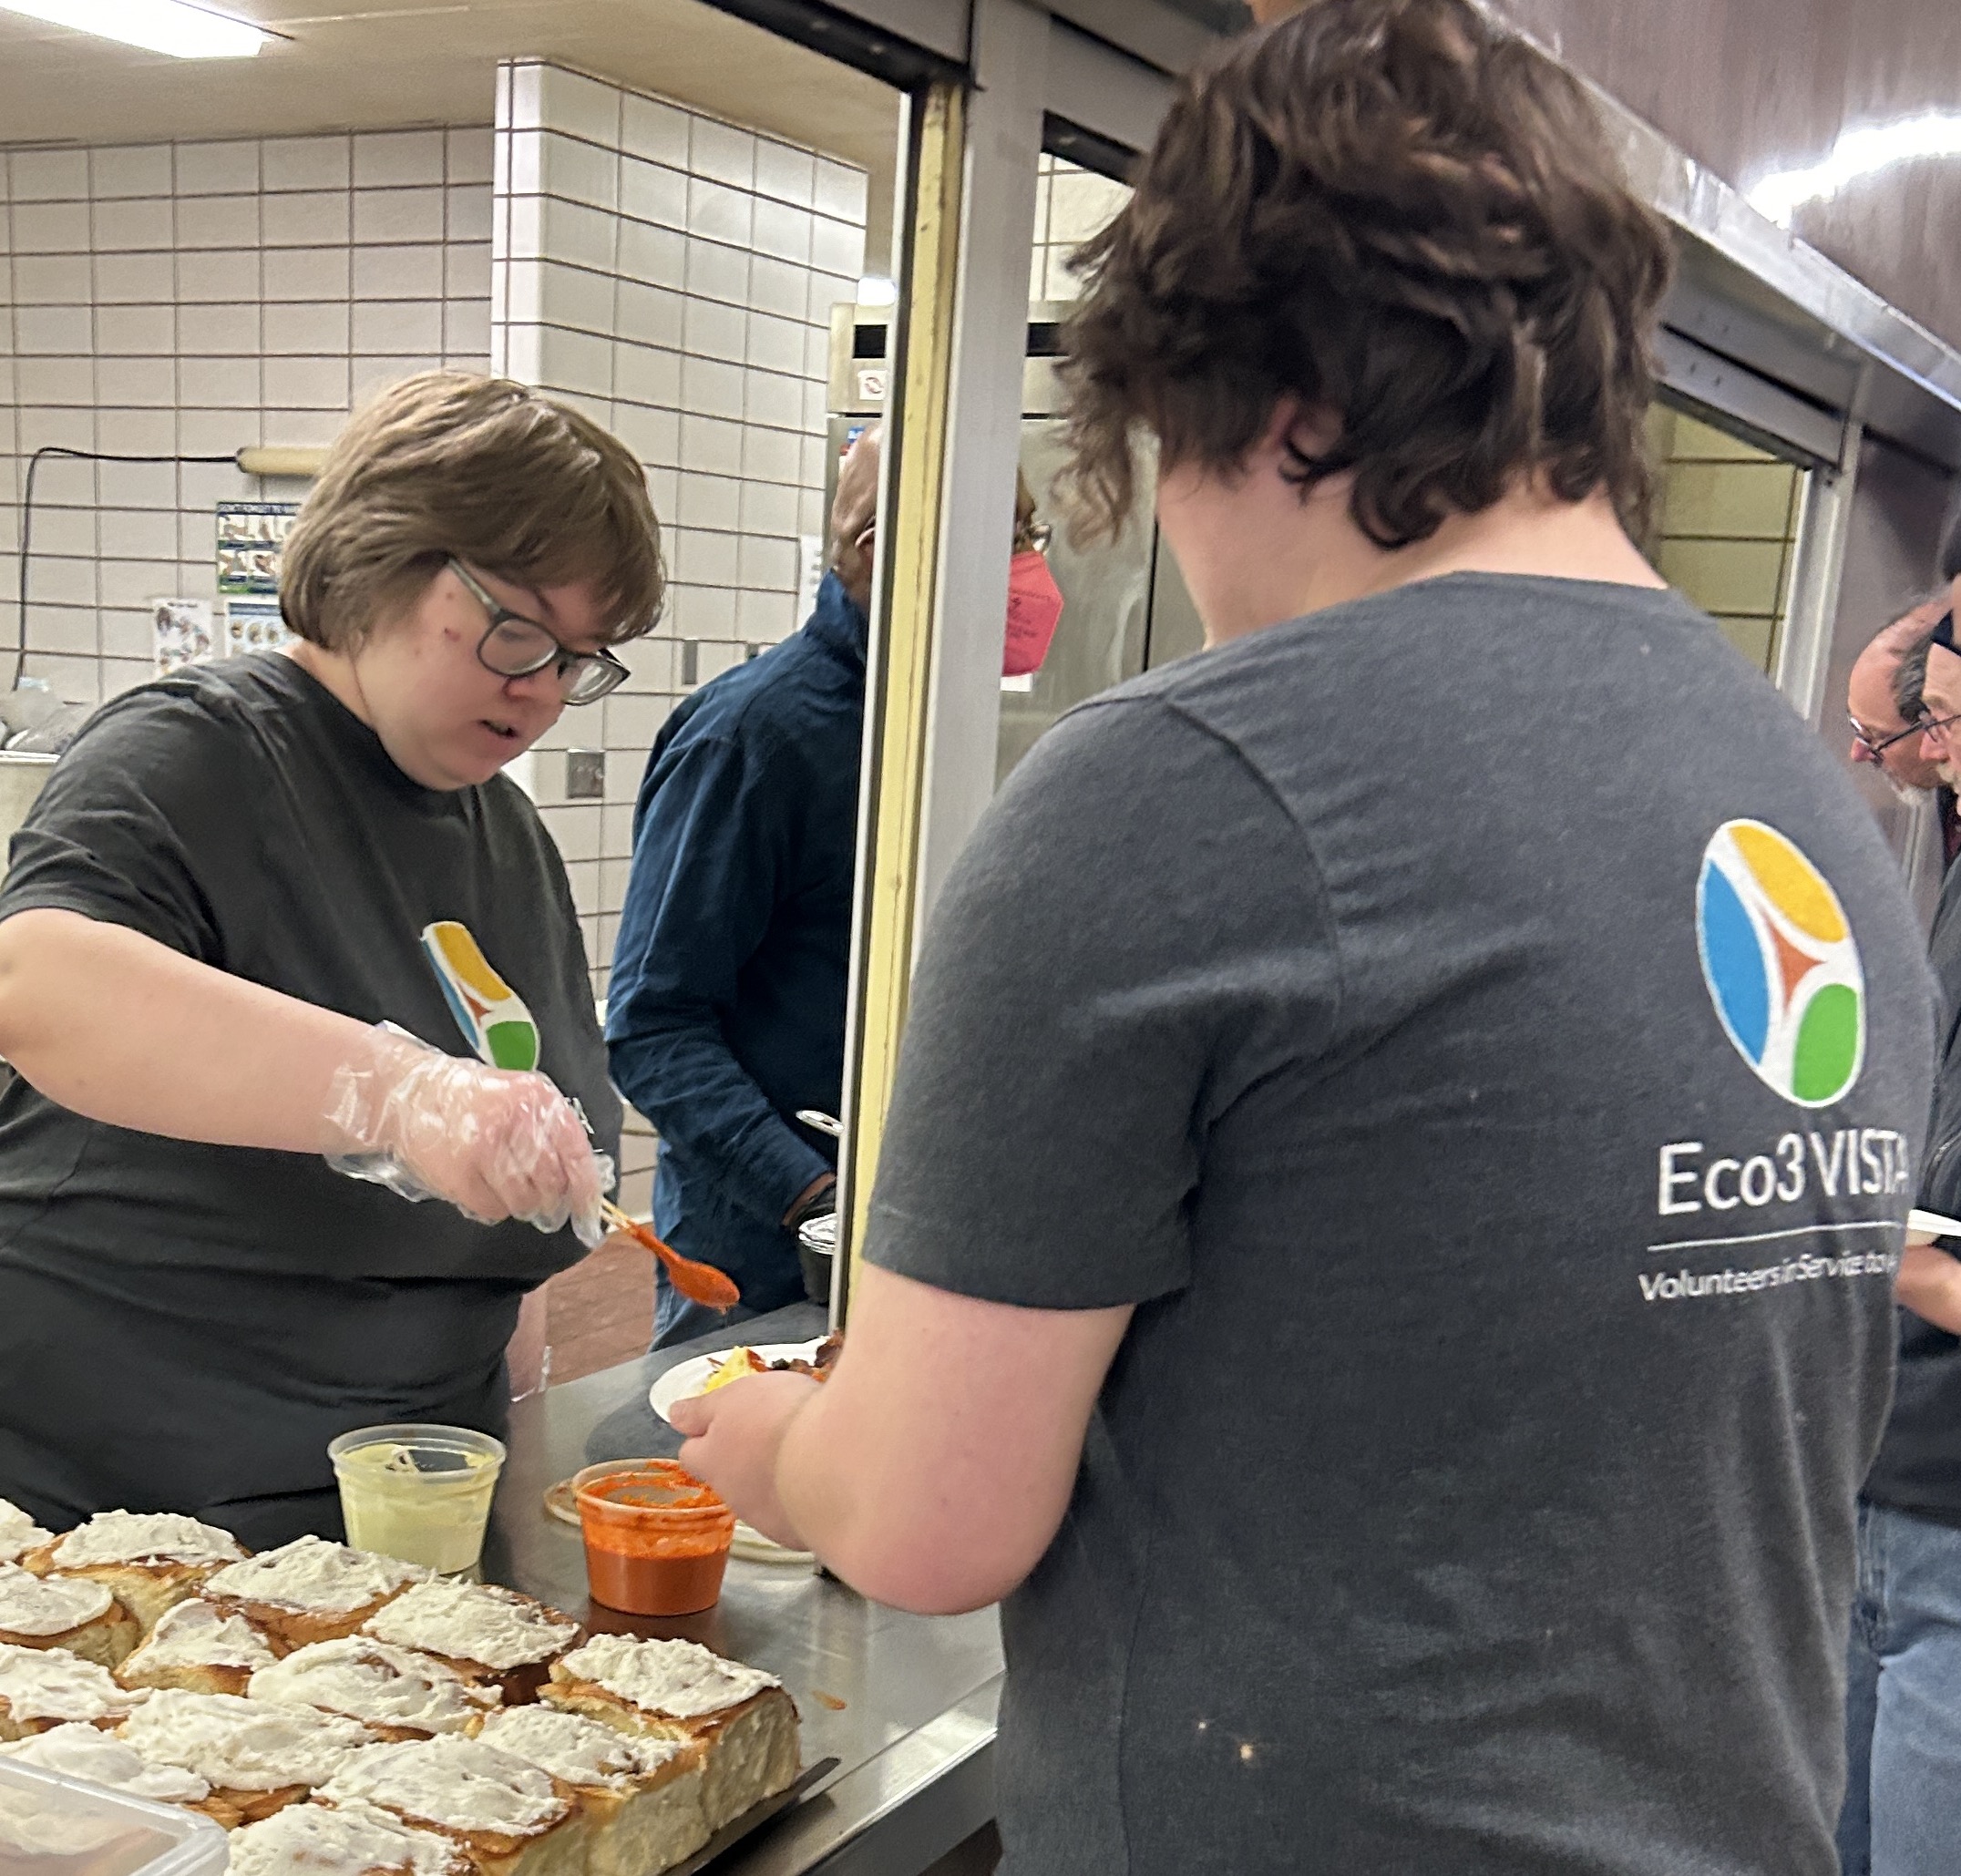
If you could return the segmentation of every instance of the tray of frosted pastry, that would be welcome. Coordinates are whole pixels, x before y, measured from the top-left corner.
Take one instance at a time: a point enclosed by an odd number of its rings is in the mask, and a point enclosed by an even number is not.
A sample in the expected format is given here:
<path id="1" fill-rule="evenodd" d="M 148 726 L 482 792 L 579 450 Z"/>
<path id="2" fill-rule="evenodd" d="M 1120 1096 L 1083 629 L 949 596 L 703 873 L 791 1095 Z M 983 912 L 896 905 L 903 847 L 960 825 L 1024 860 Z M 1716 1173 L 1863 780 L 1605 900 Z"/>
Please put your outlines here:
<path id="1" fill-rule="evenodd" d="M 802 1774 L 796 1708 L 775 1678 L 689 1644 L 595 1637 L 556 1611 L 509 1590 L 454 1581 L 313 1537 L 252 1557 L 216 1527 L 166 1514 L 103 1513 L 63 1538 L 40 1530 L 0 1500 L 0 1756 L 200 1813 L 231 1831 L 231 1866 L 242 1876 L 651 1876 L 694 1869 L 793 1798 L 824 1768 Z"/>
<path id="2" fill-rule="evenodd" d="M 32 1648 L 58 1647 L 108 1668 L 117 1667 L 138 1645 L 142 1631 L 135 1617 L 107 1585 L 86 1577 L 43 1577 L 13 1563 L 0 1563 L 0 1644 Z"/>
<path id="3" fill-rule="evenodd" d="M 182 1514 L 115 1512 L 100 1512 L 76 1529 L 23 1552 L 17 1562 L 34 1575 L 89 1580 L 108 1590 L 147 1634 L 168 1607 L 195 1593 L 202 1583 L 226 1564 L 244 1559 L 245 1551 L 228 1533 Z"/>
<path id="4" fill-rule="evenodd" d="M 173 1514 L 103 1513 L 60 1537 L 38 1528 L 15 1507 L 0 1500 L 0 1645 L 40 1649 L 57 1647 L 110 1669 L 119 1666 L 171 1605 L 194 1594 L 201 1582 L 225 1563 L 243 1558 L 245 1553 L 228 1533 L 196 1520 Z"/>
<path id="5" fill-rule="evenodd" d="M 267 1634 L 281 1652 L 353 1635 L 406 1589 L 428 1576 L 420 1567 L 307 1534 L 278 1548 L 244 1558 L 215 1572 L 200 1586 L 200 1597 L 224 1613 L 242 1616 Z"/>
<path id="6" fill-rule="evenodd" d="M 779 1681 L 760 1670 L 724 1659 L 693 1642 L 638 1639 L 617 1635 L 596 1636 L 554 1663 L 541 1699 L 559 1709 L 581 1714 L 621 1732 L 681 1743 L 699 1750 L 703 1763 L 703 1805 L 711 1830 L 718 1830 L 755 1802 L 786 1789 L 797 1776 L 800 1753 L 796 1708 Z"/>

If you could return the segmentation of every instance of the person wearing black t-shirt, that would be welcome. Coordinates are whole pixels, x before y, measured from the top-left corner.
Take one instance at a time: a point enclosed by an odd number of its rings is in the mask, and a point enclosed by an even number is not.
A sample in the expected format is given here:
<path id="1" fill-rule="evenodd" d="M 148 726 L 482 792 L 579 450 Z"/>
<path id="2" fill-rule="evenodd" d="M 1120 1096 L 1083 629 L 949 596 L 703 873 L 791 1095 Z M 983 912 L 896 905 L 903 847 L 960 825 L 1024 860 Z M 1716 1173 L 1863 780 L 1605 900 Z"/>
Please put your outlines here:
<path id="1" fill-rule="evenodd" d="M 1860 1506 L 1858 1588 L 1853 1614 L 1848 1679 L 1848 1793 L 1838 1830 L 1843 1876 L 1951 1876 L 1961 1839 L 1961 1236 L 1908 1244 L 1895 1289 L 1899 1304 L 1898 1369 L 1892 1410 Z M 1918 1204 L 1946 1218 L 1961 1217 L 1961 868 L 1948 866 L 1929 938 L 1929 955 L 1941 998 L 1937 1082 Z M 1961 782 L 1961 661 L 1951 604 L 1917 653 L 1925 661 L 1914 703 L 1927 759 L 1944 787 Z M 1961 528 L 1944 557 L 1954 605 L 1961 600 Z"/>
<path id="2" fill-rule="evenodd" d="M 193 1512 L 262 1547 L 340 1525 L 325 1446 L 336 1433 L 379 1421 L 435 1420 L 499 1430 L 508 1400 L 502 1359 L 524 1295 L 593 1244 L 619 1123 L 565 870 L 530 802 L 500 771 L 574 704 L 605 694 L 626 671 L 607 648 L 650 626 L 664 586 L 657 528 L 638 464 L 589 420 L 512 383 L 442 372 L 402 382 L 355 416 L 334 446 L 284 548 L 281 600 L 298 639 L 289 651 L 186 668 L 106 704 L 75 738 L 14 843 L 0 906 L 0 1493 L 53 1526 L 111 1507 Z"/>
<path id="3" fill-rule="evenodd" d="M 1921 939 L 1892 856 L 1837 757 L 1637 550 L 1650 337 L 1668 275 L 1668 233 L 1630 194 L 1581 88 L 1470 0 L 1318 0 L 1189 75 L 1113 225 L 1090 243 L 1063 367 L 1075 480 L 1094 522 L 1131 512 L 1140 429 L 1155 436 L 1157 516 L 1206 627 L 1207 650 L 1096 697 L 1056 723 L 1004 784 L 950 874 L 921 948 L 841 1356 L 826 1383 L 765 1374 L 673 1407 L 686 1463 L 770 1536 L 801 1542 L 866 1594 L 922 1611 L 1001 1605 L 1006 1668 L 994 1772 L 1008 1876 L 1833 1876 L 1857 1493 L 1883 1428 L 1893 1366 L 1892 1287 L 1928 1108 L 1932 1018 Z"/>

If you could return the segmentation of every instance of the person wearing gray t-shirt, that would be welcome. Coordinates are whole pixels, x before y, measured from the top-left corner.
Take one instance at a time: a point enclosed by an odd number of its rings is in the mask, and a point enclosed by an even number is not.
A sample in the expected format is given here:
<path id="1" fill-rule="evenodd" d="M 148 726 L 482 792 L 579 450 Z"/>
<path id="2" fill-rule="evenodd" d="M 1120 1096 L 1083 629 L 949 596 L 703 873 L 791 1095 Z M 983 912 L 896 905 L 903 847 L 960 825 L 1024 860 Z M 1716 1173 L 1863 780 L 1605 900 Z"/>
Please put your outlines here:
<path id="1" fill-rule="evenodd" d="M 923 1611 L 1002 1604 L 1008 1669 L 995 1772 L 1008 1876 L 1833 1876 L 1856 1499 L 1887 1408 L 1895 1273 L 1929 1107 L 1933 1005 L 1915 924 L 1874 823 L 1821 741 L 1641 557 L 1626 528 L 1644 506 L 1648 346 L 1669 267 L 1666 231 L 1629 194 L 1579 87 L 1465 0 L 1319 0 L 1187 78 L 1123 213 L 1088 249 L 1067 364 L 1077 485 L 1093 524 L 1128 511 L 1139 426 L 1160 446 L 1159 517 L 1206 622 L 1208 650 L 1077 709 L 1012 774 L 945 886 L 920 961 L 844 1352 L 827 1384 L 766 1375 L 675 1409 L 687 1462 L 771 1535 L 804 1543 L 865 1594 Z"/>

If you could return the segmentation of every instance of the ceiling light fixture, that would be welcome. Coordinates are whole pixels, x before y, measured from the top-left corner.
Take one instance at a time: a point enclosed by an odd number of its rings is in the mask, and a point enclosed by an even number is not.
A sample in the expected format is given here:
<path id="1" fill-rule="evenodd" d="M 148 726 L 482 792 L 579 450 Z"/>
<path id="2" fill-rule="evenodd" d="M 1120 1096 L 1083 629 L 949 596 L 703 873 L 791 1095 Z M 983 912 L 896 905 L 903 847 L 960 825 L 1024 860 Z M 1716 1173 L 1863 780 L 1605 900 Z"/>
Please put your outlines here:
<path id="1" fill-rule="evenodd" d="M 1904 161 L 1961 156 L 1961 111 L 1931 110 L 1908 118 L 1852 128 L 1842 132 L 1826 157 L 1813 165 L 1768 173 L 1749 188 L 1746 199 L 1778 225 L 1789 228 L 1798 207 L 1833 196 L 1852 181 Z"/>
<path id="2" fill-rule="evenodd" d="M 181 58 L 252 57 L 274 35 L 252 24 L 177 0 L 0 0 L 1 8 L 63 26 Z"/>

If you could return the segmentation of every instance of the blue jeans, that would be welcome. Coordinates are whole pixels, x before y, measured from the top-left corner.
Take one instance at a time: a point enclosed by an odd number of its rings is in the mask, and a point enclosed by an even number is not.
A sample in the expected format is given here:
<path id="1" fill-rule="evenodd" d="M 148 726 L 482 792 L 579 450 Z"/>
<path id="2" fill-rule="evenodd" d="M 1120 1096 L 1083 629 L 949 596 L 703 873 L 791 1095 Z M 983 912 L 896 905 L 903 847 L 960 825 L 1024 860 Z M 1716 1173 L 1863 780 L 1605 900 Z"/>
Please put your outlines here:
<path id="1" fill-rule="evenodd" d="M 1961 1866 L 1961 1530 L 1861 1502 L 1858 1530 L 1858 1584 L 1850 1635 L 1847 1717 L 1849 1788 L 1837 1834 L 1843 1876 L 1952 1876 Z"/>

